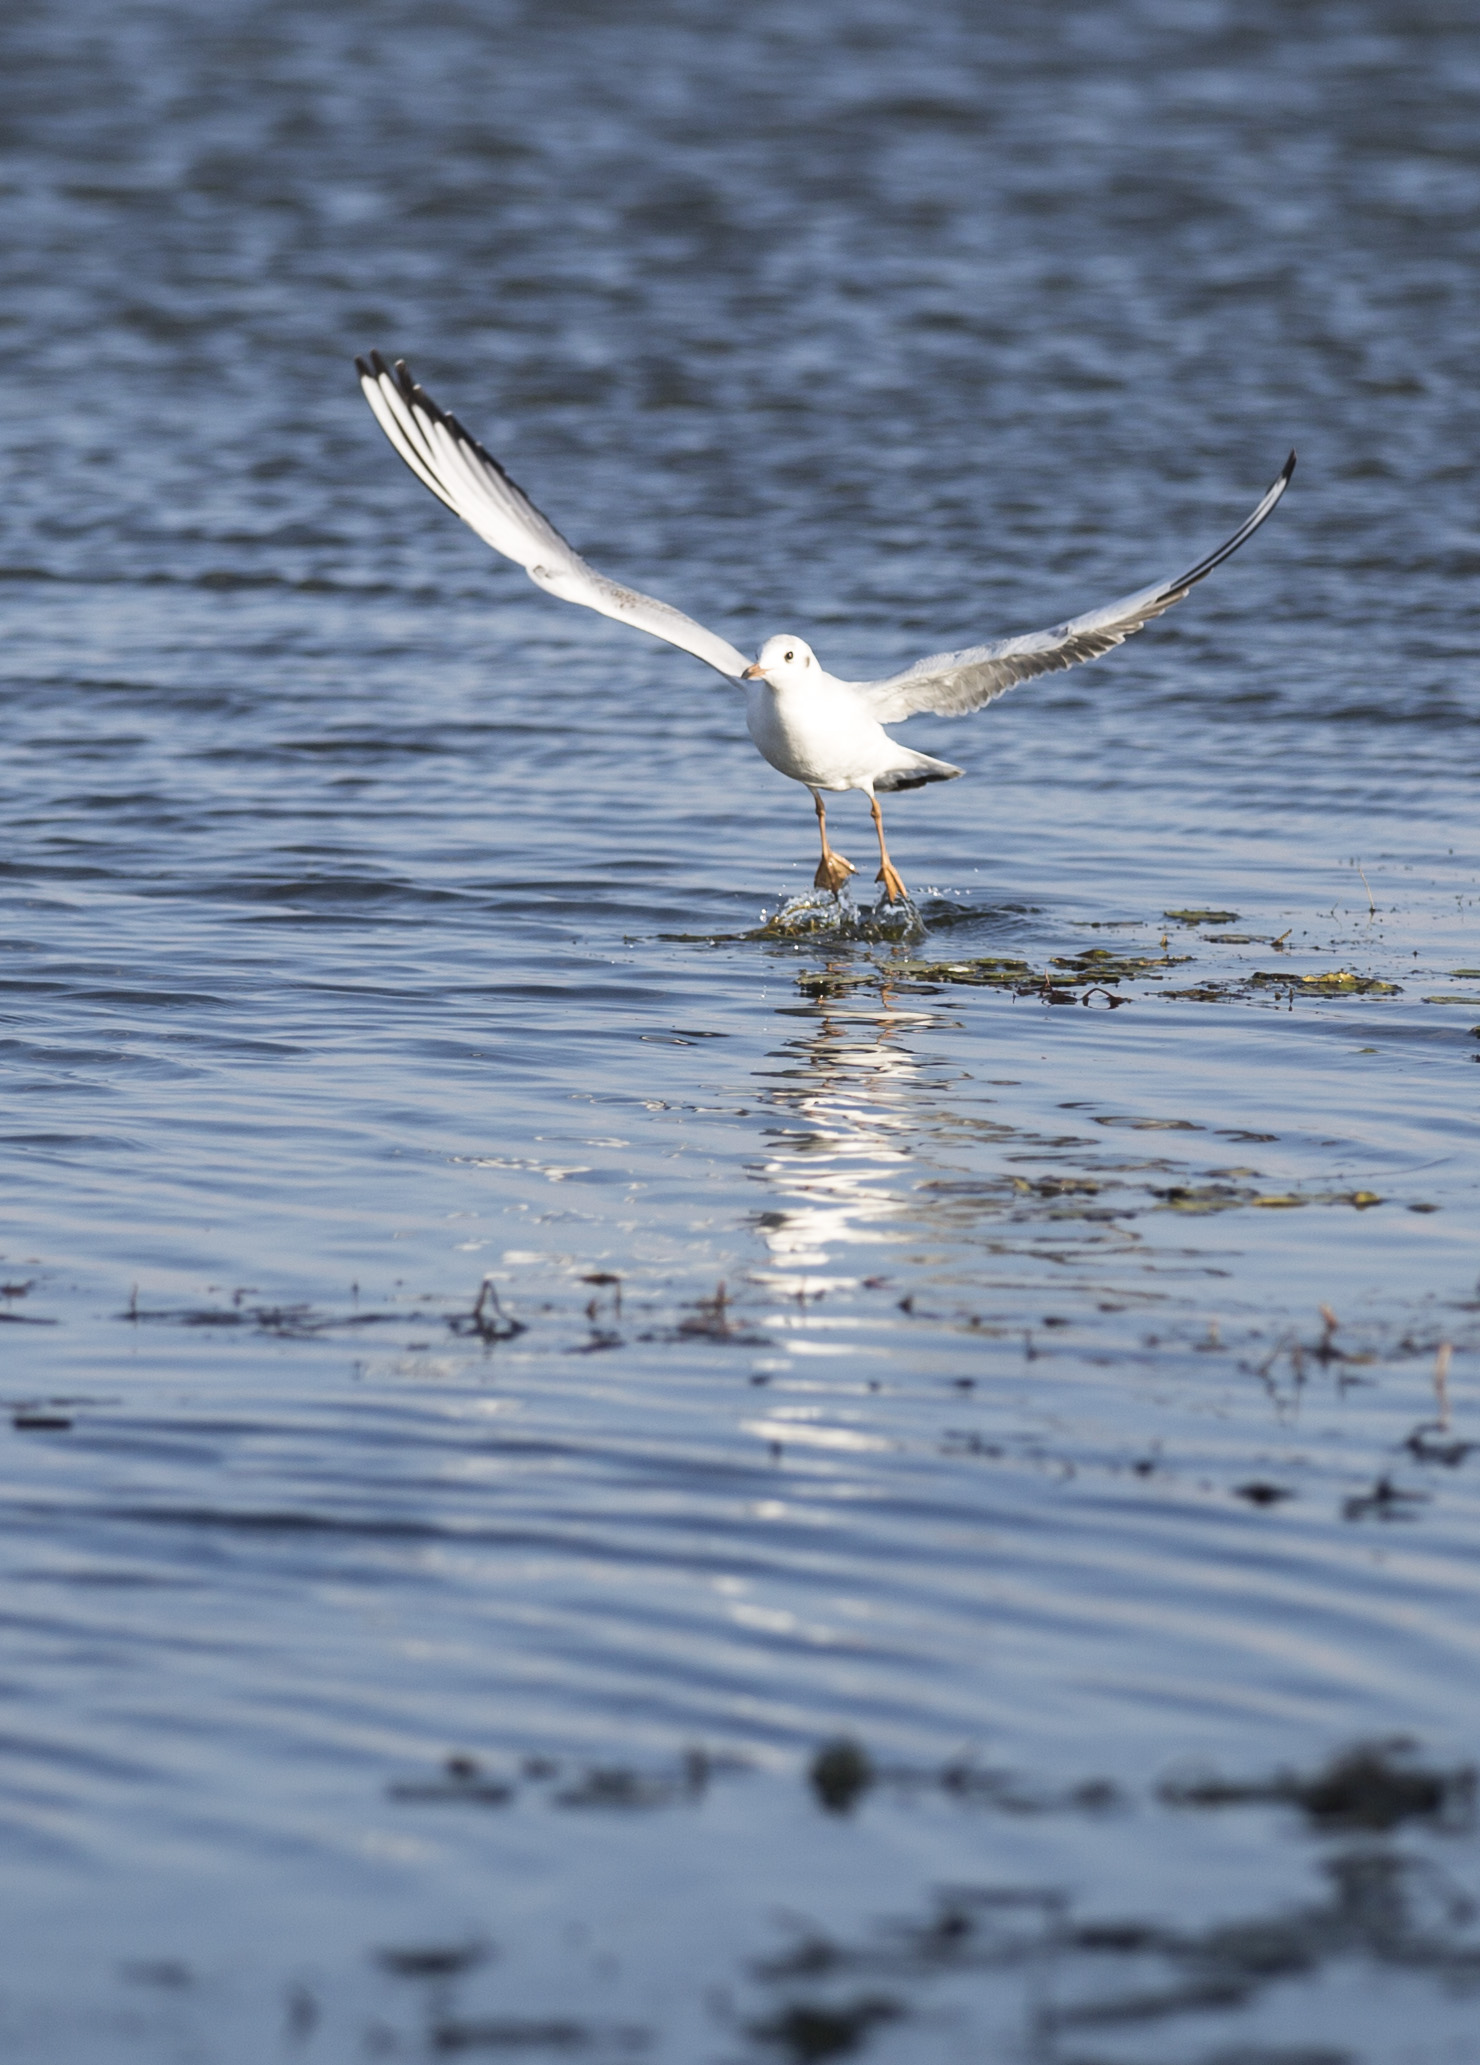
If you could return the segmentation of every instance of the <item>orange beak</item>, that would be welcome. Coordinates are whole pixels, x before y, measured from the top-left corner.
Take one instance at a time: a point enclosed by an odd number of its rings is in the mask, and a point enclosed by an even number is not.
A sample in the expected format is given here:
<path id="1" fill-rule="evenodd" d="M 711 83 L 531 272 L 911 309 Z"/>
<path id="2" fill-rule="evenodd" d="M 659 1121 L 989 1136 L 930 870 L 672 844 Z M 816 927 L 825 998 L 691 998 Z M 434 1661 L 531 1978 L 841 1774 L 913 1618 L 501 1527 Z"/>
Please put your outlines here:
<path id="1" fill-rule="evenodd" d="M 758 661 L 744 668 L 740 679 L 752 679 L 763 678 L 764 672 Z"/>

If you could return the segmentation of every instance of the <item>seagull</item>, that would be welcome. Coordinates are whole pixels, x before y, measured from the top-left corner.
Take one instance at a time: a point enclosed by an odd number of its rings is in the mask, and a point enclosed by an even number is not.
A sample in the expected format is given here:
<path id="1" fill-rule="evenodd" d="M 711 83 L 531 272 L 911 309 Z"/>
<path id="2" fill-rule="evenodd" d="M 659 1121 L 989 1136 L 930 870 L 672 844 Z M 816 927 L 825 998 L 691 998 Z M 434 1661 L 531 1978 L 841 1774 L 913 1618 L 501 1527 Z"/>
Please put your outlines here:
<path id="1" fill-rule="evenodd" d="M 1281 500 L 1296 465 L 1294 452 L 1248 518 L 1225 542 L 1175 579 L 1159 581 L 1051 628 L 920 659 L 903 671 L 875 681 L 850 682 L 828 674 L 807 642 L 791 633 L 769 637 L 753 661 L 719 635 L 660 600 L 618 584 L 590 567 L 492 456 L 414 380 L 402 359 L 391 366 L 376 352 L 355 362 L 364 396 L 392 446 L 421 482 L 496 551 L 524 568 L 534 583 L 551 594 L 636 627 L 697 657 L 746 693 L 749 734 L 768 763 L 812 793 L 822 846 L 813 886 L 839 894 L 856 869 L 828 840 L 823 794 L 859 790 L 868 796 L 879 848 L 882 903 L 908 903 L 908 893 L 888 854 L 877 795 L 957 778 L 961 768 L 902 745 L 883 728 L 923 711 L 952 717 L 981 708 L 1023 681 L 1103 656 L 1178 601 L 1250 538 Z"/>

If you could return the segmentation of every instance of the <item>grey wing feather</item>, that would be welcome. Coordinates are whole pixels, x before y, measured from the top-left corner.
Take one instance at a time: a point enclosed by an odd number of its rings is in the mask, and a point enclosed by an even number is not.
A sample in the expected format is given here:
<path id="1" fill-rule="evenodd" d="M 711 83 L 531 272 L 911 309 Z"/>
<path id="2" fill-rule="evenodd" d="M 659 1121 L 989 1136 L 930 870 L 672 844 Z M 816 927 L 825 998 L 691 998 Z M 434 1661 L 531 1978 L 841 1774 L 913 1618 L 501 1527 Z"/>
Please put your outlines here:
<path id="1" fill-rule="evenodd" d="M 748 663 L 746 657 L 724 639 L 671 606 L 605 578 L 589 566 L 488 452 L 413 380 L 403 360 L 390 368 L 377 351 L 355 362 L 365 397 L 391 444 L 424 485 L 496 551 L 523 567 L 537 585 L 557 596 L 643 630 L 698 657 L 728 679 L 736 681 Z"/>
<path id="2" fill-rule="evenodd" d="M 1050 629 L 963 650 L 924 657 L 899 675 L 858 685 L 858 693 L 875 719 L 882 723 L 897 722 L 914 713 L 963 714 L 991 702 L 1017 684 L 1050 671 L 1059 671 L 1105 654 L 1171 606 L 1243 544 L 1270 515 L 1286 489 L 1296 464 L 1293 451 L 1281 472 L 1244 524 L 1223 544 L 1175 580 L 1159 582 Z"/>

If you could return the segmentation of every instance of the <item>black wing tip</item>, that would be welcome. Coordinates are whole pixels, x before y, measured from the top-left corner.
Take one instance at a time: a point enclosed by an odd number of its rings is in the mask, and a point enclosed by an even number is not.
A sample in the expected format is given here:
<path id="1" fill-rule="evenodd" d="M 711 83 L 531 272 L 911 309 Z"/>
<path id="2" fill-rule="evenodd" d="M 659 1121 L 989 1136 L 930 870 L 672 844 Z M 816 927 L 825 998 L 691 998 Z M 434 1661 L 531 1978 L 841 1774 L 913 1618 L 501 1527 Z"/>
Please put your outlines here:
<path id="1" fill-rule="evenodd" d="M 1296 451 L 1292 448 L 1278 478 L 1283 483 L 1288 483 L 1296 467 L 1297 461 Z"/>

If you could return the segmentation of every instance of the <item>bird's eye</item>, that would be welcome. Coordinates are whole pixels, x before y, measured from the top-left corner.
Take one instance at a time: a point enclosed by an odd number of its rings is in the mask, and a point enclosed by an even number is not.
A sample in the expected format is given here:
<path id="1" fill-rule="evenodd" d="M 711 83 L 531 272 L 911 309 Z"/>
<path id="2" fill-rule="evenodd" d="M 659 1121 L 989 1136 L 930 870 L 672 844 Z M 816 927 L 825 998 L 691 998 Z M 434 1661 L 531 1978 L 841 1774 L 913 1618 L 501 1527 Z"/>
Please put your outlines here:
<path id="1" fill-rule="evenodd" d="M 795 656 L 793 652 L 789 651 L 784 654 L 784 659 L 787 663 L 793 661 Z"/>

